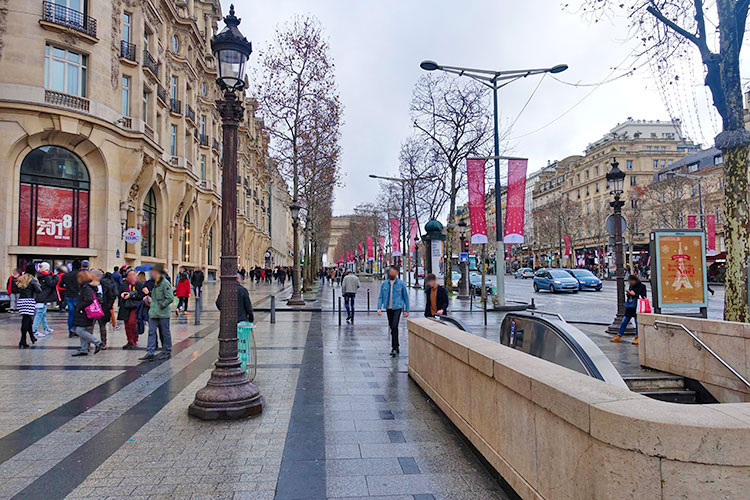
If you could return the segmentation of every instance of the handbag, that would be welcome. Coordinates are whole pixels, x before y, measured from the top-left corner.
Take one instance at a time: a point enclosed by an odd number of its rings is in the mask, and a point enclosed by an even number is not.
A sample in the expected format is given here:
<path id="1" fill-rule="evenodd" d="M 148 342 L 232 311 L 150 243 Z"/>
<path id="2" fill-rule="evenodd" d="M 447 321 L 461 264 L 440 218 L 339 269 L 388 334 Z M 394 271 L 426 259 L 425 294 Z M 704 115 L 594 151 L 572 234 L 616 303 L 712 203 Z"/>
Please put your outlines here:
<path id="1" fill-rule="evenodd" d="M 634 297 L 628 297 L 625 301 L 624 305 L 626 309 L 627 308 L 631 309 L 635 309 L 638 305 L 637 299 Z"/>
<path id="2" fill-rule="evenodd" d="M 652 311 L 649 299 L 645 298 L 641 298 L 638 302 L 639 306 L 639 313 L 651 313 Z"/>
<path id="3" fill-rule="evenodd" d="M 92 320 L 98 320 L 104 316 L 104 311 L 95 296 L 92 303 L 84 309 L 87 317 Z"/>

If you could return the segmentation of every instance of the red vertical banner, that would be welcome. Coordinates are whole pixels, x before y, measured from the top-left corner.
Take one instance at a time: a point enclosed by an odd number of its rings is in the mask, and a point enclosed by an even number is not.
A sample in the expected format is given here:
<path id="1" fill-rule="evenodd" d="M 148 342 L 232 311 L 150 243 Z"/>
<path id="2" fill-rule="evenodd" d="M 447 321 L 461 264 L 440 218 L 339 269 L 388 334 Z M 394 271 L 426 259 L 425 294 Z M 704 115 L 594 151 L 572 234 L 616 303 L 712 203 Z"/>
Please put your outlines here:
<path id="1" fill-rule="evenodd" d="M 696 223 L 697 217 L 694 215 L 688 215 L 687 219 L 688 223 L 688 228 L 692 229 L 696 228 Z"/>
<path id="2" fill-rule="evenodd" d="M 571 241 L 569 235 L 565 234 L 563 237 L 565 245 L 565 256 L 570 256 L 571 254 Z"/>
<path id="3" fill-rule="evenodd" d="M 714 255 L 717 253 L 716 248 L 716 215 L 707 215 L 705 219 L 706 219 L 707 245 L 707 255 Z"/>
<path id="4" fill-rule="evenodd" d="M 485 160 L 472 159 L 467 161 L 467 178 L 469 205 L 469 211 L 471 231 L 471 244 L 483 244 L 488 242 L 487 231 L 485 205 Z"/>
<path id="5" fill-rule="evenodd" d="M 367 256 L 368 260 L 374 259 L 374 257 L 373 238 L 371 236 L 367 236 L 366 239 L 367 252 Z"/>
<path id="6" fill-rule="evenodd" d="M 504 227 L 504 242 L 508 244 L 517 244 L 524 243 L 524 226 L 525 204 L 526 176 L 528 159 L 517 159 L 508 161 L 508 181 L 507 196 Z"/>
<path id="7" fill-rule="evenodd" d="M 392 246 L 392 250 L 391 254 L 394 256 L 401 256 L 402 254 L 401 250 L 400 231 L 400 220 L 397 218 L 389 218 Z"/>
<path id="8" fill-rule="evenodd" d="M 418 231 L 417 222 L 415 218 L 409 218 L 409 251 L 412 252 L 416 251 L 416 239 Z"/>
<path id="9" fill-rule="evenodd" d="M 364 253 L 362 243 L 360 242 L 358 242 L 358 250 L 360 257 L 364 257 Z"/>

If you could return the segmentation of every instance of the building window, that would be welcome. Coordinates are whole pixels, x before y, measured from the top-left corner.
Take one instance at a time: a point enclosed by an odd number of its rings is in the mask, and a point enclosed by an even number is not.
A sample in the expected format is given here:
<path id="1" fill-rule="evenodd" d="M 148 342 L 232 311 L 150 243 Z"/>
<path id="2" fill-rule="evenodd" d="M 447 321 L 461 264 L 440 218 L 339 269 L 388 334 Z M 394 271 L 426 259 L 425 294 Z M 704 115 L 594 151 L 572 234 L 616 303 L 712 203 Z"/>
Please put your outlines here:
<path id="1" fill-rule="evenodd" d="M 632 186 L 636 186 L 637 184 L 637 176 L 633 175 L 631 176 L 630 177 L 630 185 Z"/>
<path id="2" fill-rule="evenodd" d="M 595 175 L 598 176 L 599 174 L 599 168 L 597 165 L 595 168 Z"/>
<path id="3" fill-rule="evenodd" d="M 205 155 L 201 155 L 200 158 L 200 178 L 202 181 L 205 180 L 205 167 L 206 159 Z"/>
<path id="4" fill-rule="evenodd" d="M 595 184 L 595 192 L 598 193 L 599 191 L 599 186 L 598 182 L 596 183 Z"/>
<path id="5" fill-rule="evenodd" d="M 207 246 L 207 264 L 209 265 L 213 265 L 213 226 L 209 231 Z"/>
<path id="6" fill-rule="evenodd" d="M 86 166 L 78 156 L 64 148 L 53 146 L 43 146 L 30 151 L 22 161 L 20 177 L 19 218 L 18 244 L 24 246 L 88 248 L 90 178 Z"/>
<path id="7" fill-rule="evenodd" d="M 694 172 L 698 170 L 699 168 L 699 164 L 697 163 L 693 163 L 689 165 L 688 166 L 688 172 Z"/>
<path id="8" fill-rule="evenodd" d="M 131 40 L 131 32 L 132 18 L 131 13 L 123 12 L 122 40 L 129 43 Z"/>
<path id="9" fill-rule="evenodd" d="M 201 115 L 200 120 L 200 134 L 203 136 L 205 136 L 206 130 L 206 119 L 205 115 Z"/>
<path id="10" fill-rule="evenodd" d="M 177 129 L 176 125 L 172 124 L 170 126 L 170 154 L 173 156 L 177 155 L 176 154 L 176 139 Z"/>
<path id="11" fill-rule="evenodd" d="M 650 146 L 646 146 L 646 150 L 649 151 L 653 150 L 652 149 L 652 147 Z"/>
<path id="12" fill-rule="evenodd" d="M 631 208 L 635 209 L 639 208 L 638 207 L 637 199 L 631 199 Z"/>
<path id="13" fill-rule="evenodd" d="M 171 79 L 171 85 L 170 89 L 171 95 L 171 99 L 176 100 L 178 99 L 178 80 L 177 76 L 172 76 Z"/>
<path id="14" fill-rule="evenodd" d="M 588 179 L 589 179 L 589 170 L 586 170 L 585 174 L 585 178 Z"/>
<path id="15" fill-rule="evenodd" d="M 619 151 L 622 152 L 626 151 L 625 147 L 621 147 L 620 146 Z"/>
<path id="16" fill-rule="evenodd" d="M 87 56 L 79 53 L 60 48 L 47 44 L 45 47 L 45 88 L 51 90 L 81 97 L 86 97 L 86 84 Z"/>
<path id="17" fill-rule="evenodd" d="M 191 240 L 190 215 L 191 214 L 187 213 L 184 218 L 183 227 L 184 234 L 183 235 L 182 256 L 182 260 L 186 262 L 190 261 L 190 248 Z"/>
<path id="18" fill-rule="evenodd" d="M 143 210 L 142 227 L 141 254 L 143 256 L 156 257 L 156 252 L 157 207 L 156 198 L 152 188 L 150 189 L 143 203 L 142 210 Z"/>
<path id="19" fill-rule="evenodd" d="M 666 160 L 661 160 L 660 165 L 660 166 L 662 169 L 666 168 Z"/>
<path id="20" fill-rule="evenodd" d="M 144 90 L 142 100 L 142 120 L 148 124 L 150 122 L 149 117 L 149 113 L 150 105 L 149 107 L 150 94 Z"/>
<path id="21" fill-rule="evenodd" d="M 581 197 L 580 187 L 577 191 L 577 199 L 580 199 Z"/>
<path id="22" fill-rule="evenodd" d="M 122 76 L 122 86 L 121 107 L 123 116 L 130 116 L 130 77 L 126 76 Z"/>
<path id="23" fill-rule="evenodd" d="M 173 52 L 178 53 L 179 53 L 179 37 L 175 34 L 172 39 L 172 48 Z"/>
<path id="24" fill-rule="evenodd" d="M 721 155 L 716 155 L 718 156 L 714 156 L 714 165 L 722 165 L 723 163 L 723 156 Z"/>
<path id="25" fill-rule="evenodd" d="M 587 184 L 586 189 L 586 196 L 589 196 L 590 192 L 589 191 L 589 187 Z"/>
<path id="26" fill-rule="evenodd" d="M 626 160 L 626 168 L 628 169 L 632 169 L 633 167 L 633 160 Z"/>
<path id="27" fill-rule="evenodd" d="M 691 196 L 694 197 L 696 196 L 696 188 L 693 184 L 691 187 Z"/>
<path id="28" fill-rule="evenodd" d="M 653 167 L 654 169 L 658 169 L 659 167 L 659 160 L 652 160 Z"/>
<path id="29" fill-rule="evenodd" d="M 205 97 L 206 95 L 207 97 L 207 86 L 206 82 L 202 82 L 201 85 L 201 95 Z"/>

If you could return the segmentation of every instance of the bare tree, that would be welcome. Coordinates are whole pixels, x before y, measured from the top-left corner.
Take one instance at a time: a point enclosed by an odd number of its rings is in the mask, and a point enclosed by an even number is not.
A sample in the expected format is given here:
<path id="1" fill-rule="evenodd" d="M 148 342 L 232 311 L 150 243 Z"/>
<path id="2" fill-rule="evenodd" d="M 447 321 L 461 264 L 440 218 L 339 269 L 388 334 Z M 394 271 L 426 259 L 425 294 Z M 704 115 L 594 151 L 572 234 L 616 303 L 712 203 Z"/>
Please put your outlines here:
<path id="1" fill-rule="evenodd" d="M 722 119 L 722 131 L 715 139 L 715 146 L 722 151 L 724 173 L 725 233 L 727 253 L 724 320 L 746 322 L 750 319 L 748 304 L 748 256 L 750 252 L 750 179 L 748 175 L 748 159 L 750 155 L 750 134 L 744 126 L 742 84 L 740 74 L 740 54 L 745 34 L 750 0 L 717 0 L 708 6 L 701 0 L 585 0 L 584 8 L 598 17 L 608 15 L 612 9 L 625 9 L 645 53 L 649 54 L 657 60 L 660 68 L 670 69 L 670 62 L 691 47 L 698 52 L 705 68 L 705 84 L 711 92 L 714 105 Z M 715 30 L 707 28 L 707 19 L 718 19 Z"/>
<path id="2" fill-rule="evenodd" d="M 446 184 L 448 195 L 448 237 L 446 243 L 447 258 L 445 272 L 445 286 L 451 292 L 452 252 L 451 243 L 453 238 L 456 203 L 460 188 L 465 184 L 465 159 L 472 154 L 478 154 L 485 149 L 492 137 L 492 123 L 488 111 L 489 107 L 488 102 L 489 91 L 477 82 L 455 78 L 445 74 L 437 75 L 428 74 L 420 78 L 416 85 L 411 105 L 411 114 L 420 136 L 428 141 L 440 163 L 445 169 L 443 177 L 447 179 Z"/>

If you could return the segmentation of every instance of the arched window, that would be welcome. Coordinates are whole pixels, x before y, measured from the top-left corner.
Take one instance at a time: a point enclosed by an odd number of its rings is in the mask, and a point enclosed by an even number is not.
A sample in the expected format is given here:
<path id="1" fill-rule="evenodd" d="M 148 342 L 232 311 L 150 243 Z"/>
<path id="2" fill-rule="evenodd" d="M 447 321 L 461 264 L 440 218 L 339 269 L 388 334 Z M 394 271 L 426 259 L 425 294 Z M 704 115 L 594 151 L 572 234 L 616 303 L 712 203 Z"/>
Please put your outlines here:
<path id="1" fill-rule="evenodd" d="M 156 198 L 152 188 L 150 189 L 145 198 L 142 208 L 143 210 L 141 252 L 142 256 L 156 257 L 156 239 L 157 217 L 157 209 Z"/>
<path id="2" fill-rule="evenodd" d="M 31 151 L 24 159 L 21 165 L 19 207 L 19 246 L 42 246 L 88 248 L 89 208 L 89 198 L 90 182 L 88 170 L 80 158 L 66 149 L 55 146 L 42 146 Z"/>
<path id="3" fill-rule="evenodd" d="M 190 225 L 190 216 L 188 212 L 185 216 L 183 225 L 184 229 L 183 240 L 183 251 L 182 260 L 186 262 L 190 261 L 191 230 Z"/>
<path id="4" fill-rule="evenodd" d="M 213 265 L 213 226 L 212 226 L 209 231 L 207 246 L 207 264 L 209 265 Z"/>

